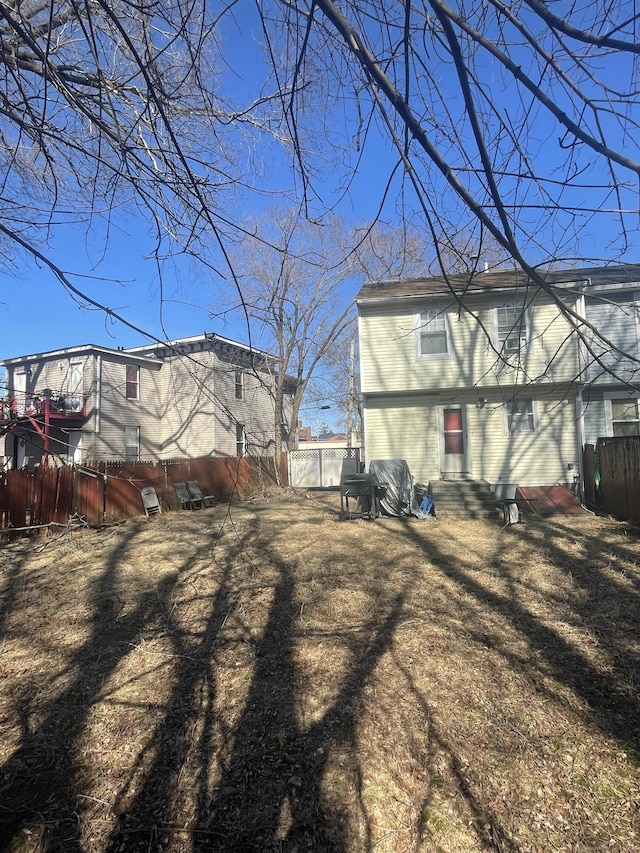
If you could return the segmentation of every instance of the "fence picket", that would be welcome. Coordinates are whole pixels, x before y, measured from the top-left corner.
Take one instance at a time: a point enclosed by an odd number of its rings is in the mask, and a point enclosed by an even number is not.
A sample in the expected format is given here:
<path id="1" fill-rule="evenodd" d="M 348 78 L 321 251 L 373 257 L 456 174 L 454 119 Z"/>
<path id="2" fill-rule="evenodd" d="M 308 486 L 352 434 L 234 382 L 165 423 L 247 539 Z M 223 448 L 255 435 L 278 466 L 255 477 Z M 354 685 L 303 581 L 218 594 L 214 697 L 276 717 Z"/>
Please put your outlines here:
<path id="1" fill-rule="evenodd" d="M 615 437 L 598 438 L 595 452 L 598 456 L 601 488 L 601 509 L 617 518 L 635 523 L 640 523 L 640 436 L 621 436 Z"/>

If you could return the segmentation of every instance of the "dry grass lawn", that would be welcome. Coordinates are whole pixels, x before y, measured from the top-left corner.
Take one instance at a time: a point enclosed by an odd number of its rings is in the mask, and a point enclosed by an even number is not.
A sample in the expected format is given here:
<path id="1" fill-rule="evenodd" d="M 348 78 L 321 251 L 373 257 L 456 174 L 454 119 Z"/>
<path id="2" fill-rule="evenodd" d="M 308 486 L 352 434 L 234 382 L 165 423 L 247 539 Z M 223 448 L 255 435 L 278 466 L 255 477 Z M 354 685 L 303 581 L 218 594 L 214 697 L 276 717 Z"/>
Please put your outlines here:
<path id="1" fill-rule="evenodd" d="M 532 520 L 502 531 L 498 523 L 454 520 L 339 521 L 337 496 L 282 495 L 239 507 L 169 514 L 102 530 L 80 529 L 46 541 L 19 540 L 0 550 L 2 660 L 0 672 L 0 850 L 99 853 L 122 851 L 285 851 L 472 853 L 479 851 L 591 853 L 640 851 L 640 541 L 618 522 L 590 516 Z"/>

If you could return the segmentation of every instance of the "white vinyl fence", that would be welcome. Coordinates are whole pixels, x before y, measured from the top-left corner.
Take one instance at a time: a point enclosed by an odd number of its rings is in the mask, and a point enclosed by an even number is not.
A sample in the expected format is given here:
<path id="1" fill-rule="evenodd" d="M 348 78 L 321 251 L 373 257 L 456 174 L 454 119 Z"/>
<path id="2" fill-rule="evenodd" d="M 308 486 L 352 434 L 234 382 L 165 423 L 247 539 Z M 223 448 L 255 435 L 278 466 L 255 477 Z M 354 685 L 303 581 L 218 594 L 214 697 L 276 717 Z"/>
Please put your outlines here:
<path id="1" fill-rule="evenodd" d="M 348 458 L 355 458 L 359 460 L 360 448 L 307 448 L 289 452 L 289 481 L 291 486 L 298 488 L 339 488 L 343 459 Z"/>

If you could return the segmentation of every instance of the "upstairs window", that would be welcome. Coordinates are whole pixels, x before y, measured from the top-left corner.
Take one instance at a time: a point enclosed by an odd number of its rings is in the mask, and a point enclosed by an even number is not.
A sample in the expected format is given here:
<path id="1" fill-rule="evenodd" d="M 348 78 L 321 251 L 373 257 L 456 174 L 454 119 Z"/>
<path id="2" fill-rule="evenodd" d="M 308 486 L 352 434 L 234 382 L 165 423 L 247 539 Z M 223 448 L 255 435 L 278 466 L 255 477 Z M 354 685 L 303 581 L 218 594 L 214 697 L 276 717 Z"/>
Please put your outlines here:
<path id="1" fill-rule="evenodd" d="M 534 406 L 532 398 L 520 398 L 506 402 L 507 432 L 510 435 L 525 432 L 535 432 L 535 427 Z"/>
<path id="2" fill-rule="evenodd" d="M 139 399 L 139 367 L 135 365 L 126 365 L 126 398 L 135 400 Z"/>
<path id="3" fill-rule="evenodd" d="M 610 399 L 612 432 L 613 436 L 619 436 L 640 435 L 640 419 L 637 399 Z"/>
<path id="4" fill-rule="evenodd" d="M 512 301 L 500 303 L 494 308 L 497 349 L 506 354 L 513 354 L 518 352 L 528 344 L 527 314 L 522 302 Z"/>
<path id="5" fill-rule="evenodd" d="M 445 356 L 449 353 L 448 339 L 449 333 L 447 315 L 444 308 L 430 308 L 420 312 L 418 324 L 419 344 L 419 355 L 425 357 L 440 357 Z"/>
<path id="6" fill-rule="evenodd" d="M 244 400 L 244 372 L 240 369 L 235 369 L 235 400 Z"/>
<path id="7" fill-rule="evenodd" d="M 237 457 L 242 457 L 246 455 L 246 433 L 244 424 L 239 424 L 239 422 L 236 426 L 236 453 Z"/>

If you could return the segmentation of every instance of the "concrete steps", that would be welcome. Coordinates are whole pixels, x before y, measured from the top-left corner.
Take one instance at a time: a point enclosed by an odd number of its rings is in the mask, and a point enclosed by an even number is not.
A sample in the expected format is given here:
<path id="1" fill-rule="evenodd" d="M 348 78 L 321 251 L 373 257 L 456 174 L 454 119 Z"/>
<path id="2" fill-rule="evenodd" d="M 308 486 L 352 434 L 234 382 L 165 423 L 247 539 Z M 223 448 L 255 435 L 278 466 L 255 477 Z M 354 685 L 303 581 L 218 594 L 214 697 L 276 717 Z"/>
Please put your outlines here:
<path id="1" fill-rule="evenodd" d="M 438 480 L 431 483 L 432 490 L 435 501 L 436 516 L 450 516 L 469 519 L 502 519 L 502 505 L 498 504 L 487 483 L 483 481 L 457 480 Z"/>

